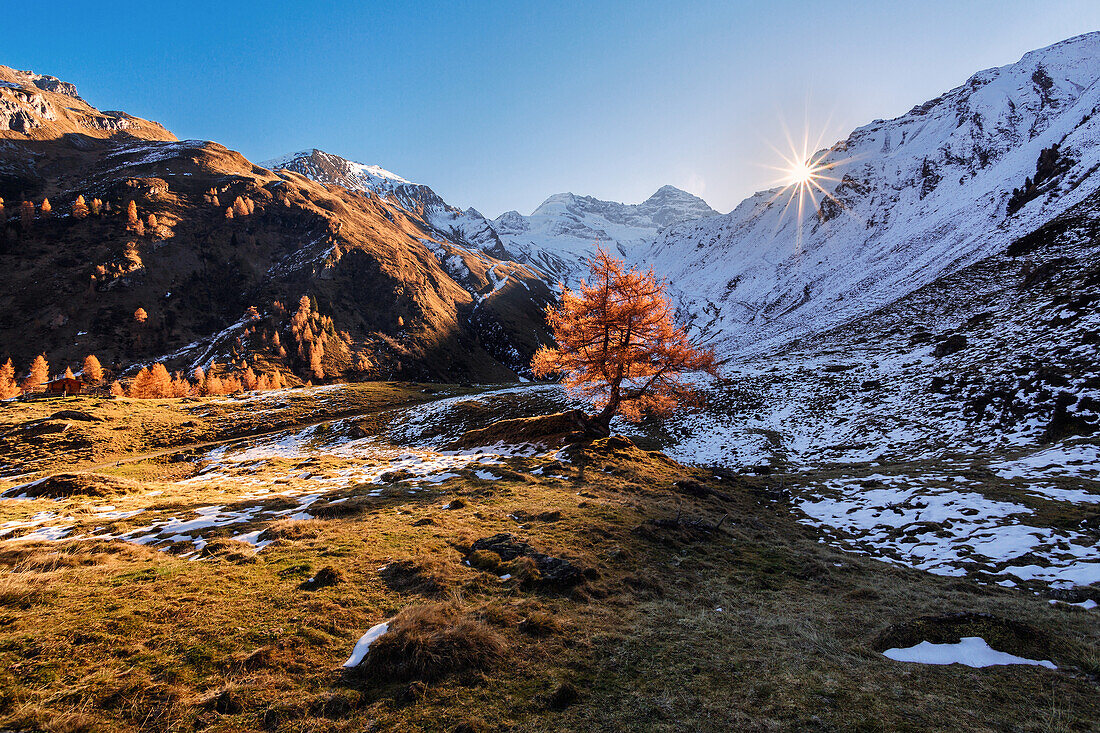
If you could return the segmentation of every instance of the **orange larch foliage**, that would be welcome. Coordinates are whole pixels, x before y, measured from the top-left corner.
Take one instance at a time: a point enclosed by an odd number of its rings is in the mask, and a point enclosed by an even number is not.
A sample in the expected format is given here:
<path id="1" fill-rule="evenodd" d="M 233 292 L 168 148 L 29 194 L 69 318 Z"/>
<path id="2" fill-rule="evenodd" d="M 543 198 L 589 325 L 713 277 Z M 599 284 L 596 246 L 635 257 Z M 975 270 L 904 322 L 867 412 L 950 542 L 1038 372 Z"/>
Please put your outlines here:
<path id="1" fill-rule="evenodd" d="M 41 354 L 34 359 L 31 365 L 28 378 L 22 384 L 23 389 L 29 391 L 33 391 L 49 379 L 49 367 L 44 354 Z"/>
<path id="2" fill-rule="evenodd" d="M 141 398 L 143 399 L 152 397 L 151 382 L 148 368 L 142 367 L 130 384 L 126 395 L 132 398 Z"/>
<path id="3" fill-rule="evenodd" d="M 148 314 L 141 306 L 135 310 L 134 315 L 134 320 L 138 323 L 145 323 L 148 318 Z"/>
<path id="4" fill-rule="evenodd" d="M 2 365 L 0 365 L 0 399 L 7 399 L 18 396 L 22 391 L 17 384 L 15 378 L 14 366 L 10 358 Z"/>
<path id="5" fill-rule="evenodd" d="M 116 380 L 111 384 L 110 389 L 110 395 L 117 397 L 125 395 L 125 391 L 120 382 Z"/>
<path id="6" fill-rule="evenodd" d="M 202 394 L 207 396 L 214 395 L 219 395 L 224 393 L 223 386 L 221 379 L 214 374 L 212 369 L 208 373 L 202 387 Z"/>
<path id="7" fill-rule="evenodd" d="M 310 371 L 316 379 L 322 379 L 324 375 L 322 363 L 324 355 L 324 346 L 320 343 L 313 343 L 308 346 L 309 353 Z"/>
<path id="8" fill-rule="evenodd" d="M 172 397 L 180 398 L 188 396 L 192 390 L 192 384 L 178 372 L 176 372 L 172 378 L 170 387 Z"/>
<path id="9" fill-rule="evenodd" d="M 44 198 L 42 203 L 40 207 L 40 211 L 43 216 L 47 216 L 51 214 L 52 210 L 52 206 L 50 203 L 48 198 Z"/>
<path id="10" fill-rule="evenodd" d="M 128 396 L 141 399 L 166 398 L 173 396 L 172 379 L 165 366 L 158 362 L 150 368 L 142 368 L 135 377 L 130 386 Z"/>
<path id="11" fill-rule="evenodd" d="M 72 206 L 71 210 L 71 214 L 74 219 L 85 219 L 89 214 L 89 209 L 83 196 L 79 195 Z"/>
<path id="12" fill-rule="evenodd" d="M 257 389 L 259 381 L 253 369 L 249 366 L 244 369 L 241 375 L 240 380 L 243 386 L 246 391 L 252 391 Z"/>
<path id="13" fill-rule="evenodd" d="M 93 355 L 87 355 L 84 360 L 82 370 L 83 380 L 91 384 L 99 384 L 103 379 L 103 372 L 102 367 L 97 357 Z"/>
<path id="14" fill-rule="evenodd" d="M 159 398 L 165 398 L 173 396 L 172 391 L 172 378 L 164 365 L 156 362 L 150 370 L 150 383 L 153 396 Z"/>
<path id="15" fill-rule="evenodd" d="M 547 307 L 547 319 L 558 344 L 557 348 L 541 347 L 532 360 L 532 372 L 541 377 L 561 374 L 570 393 L 591 401 L 600 411 L 588 420 L 594 433 L 607 434 L 611 418 L 620 413 L 628 420 L 637 421 L 645 414 L 668 415 L 681 403 L 693 404 L 698 396 L 694 386 L 683 379 L 686 372 L 701 372 L 718 376 L 714 352 L 692 346 L 685 331 L 673 322 L 673 307 L 664 292 L 665 285 L 651 271 L 625 270 L 623 263 L 599 249 L 589 262 L 592 285 L 583 280 L 576 292 L 562 285 L 561 307 Z"/>

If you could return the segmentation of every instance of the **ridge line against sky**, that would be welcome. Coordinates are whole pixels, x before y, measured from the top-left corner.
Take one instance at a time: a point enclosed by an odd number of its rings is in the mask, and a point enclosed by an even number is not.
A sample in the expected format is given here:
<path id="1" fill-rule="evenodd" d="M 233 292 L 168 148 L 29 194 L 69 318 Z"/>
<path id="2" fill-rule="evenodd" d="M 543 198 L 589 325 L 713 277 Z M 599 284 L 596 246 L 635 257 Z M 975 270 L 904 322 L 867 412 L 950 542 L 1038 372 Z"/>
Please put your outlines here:
<path id="1" fill-rule="evenodd" d="M 159 121 L 182 138 L 213 139 L 259 161 L 314 147 L 429 185 L 448 201 L 495 217 L 508 209 L 530 214 L 548 195 L 565 191 L 628 203 L 641 202 L 666 183 L 699 195 L 718 211 L 728 211 L 754 192 L 776 184 L 776 156 L 768 144 L 785 147 L 781 120 L 797 135 L 805 125 L 827 145 L 874 119 L 895 117 L 961 83 L 978 70 L 1016 62 L 1024 53 L 1100 28 L 1100 3 L 1081 0 L 1009 2 L 929 0 L 920 4 L 749 2 L 599 2 L 573 7 L 480 2 L 462 5 L 433 0 L 416 3 L 275 2 L 57 4 L 49 23 L 5 24 L 1 63 L 73 81 L 84 98 L 101 109 L 118 109 Z"/>

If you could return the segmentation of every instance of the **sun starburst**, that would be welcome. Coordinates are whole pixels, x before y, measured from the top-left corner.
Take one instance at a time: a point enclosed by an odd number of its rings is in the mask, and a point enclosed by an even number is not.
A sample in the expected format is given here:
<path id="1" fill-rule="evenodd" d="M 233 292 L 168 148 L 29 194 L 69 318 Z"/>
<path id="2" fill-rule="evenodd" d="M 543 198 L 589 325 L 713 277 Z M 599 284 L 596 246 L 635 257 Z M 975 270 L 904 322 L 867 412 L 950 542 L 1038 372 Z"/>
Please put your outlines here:
<path id="1" fill-rule="evenodd" d="M 776 224 L 777 233 L 788 213 L 793 207 L 795 219 L 796 255 L 802 252 L 802 236 L 805 217 L 809 213 L 820 217 L 822 203 L 828 198 L 841 210 L 847 212 L 846 208 L 826 187 L 832 187 L 841 181 L 832 173 L 836 167 L 851 161 L 851 157 L 838 158 L 835 147 L 821 149 L 821 143 L 825 136 L 827 125 L 823 127 L 815 142 L 811 145 L 809 126 L 805 125 L 800 144 L 795 142 L 785 124 L 781 123 L 788 147 L 787 153 L 768 143 L 782 161 L 783 165 L 768 165 L 767 167 L 782 174 L 775 182 L 780 187 L 768 204 L 787 198 Z"/>

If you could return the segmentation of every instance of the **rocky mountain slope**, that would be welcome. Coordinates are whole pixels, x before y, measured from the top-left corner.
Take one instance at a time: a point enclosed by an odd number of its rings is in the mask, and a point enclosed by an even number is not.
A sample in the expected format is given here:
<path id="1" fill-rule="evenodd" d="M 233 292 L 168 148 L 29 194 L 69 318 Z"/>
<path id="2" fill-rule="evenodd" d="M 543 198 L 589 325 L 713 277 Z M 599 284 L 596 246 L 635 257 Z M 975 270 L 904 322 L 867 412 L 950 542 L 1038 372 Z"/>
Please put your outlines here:
<path id="1" fill-rule="evenodd" d="M 584 272 L 584 260 L 591 255 L 598 243 L 622 256 L 634 258 L 642 247 L 656 238 L 661 231 L 673 225 L 717 215 L 702 199 L 667 184 L 641 204 L 625 204 L 567 193 L 556 194 L 548 198 L 529 216 L 524 216 L 515 211 L 506 212 L 492 222 L 492 226 L 514 258 L 546 272 L 550 278 L 571 282 Z"/>
<path id="2" fill-rule="evenodd" d="M 512 259 L 488 221 L 474 208 L 463 210 L 447 203 L 428 186 L 410 182 L 399 176 L 378 166 L 359 163 L 316 149 L 311 149 L 264 162 L 264 166 L 273 170 L 290 170 L 323 184 L 341 186 L 349 190 L 375 194 L 399 203 L 405 210 L 417 216 L 427 228 L 432 230 L 439 236 L 470 249 L 482 250 L 495 258 Z"/>
<path id="3" fill-rule="evenodd" d="M 937 279 L 1005 249 L 1009 243 L 1069 209 L 1097 188 L 1100 159 L 1100 33 L 1091 33 L 1027 54 L 1016 64 L 977 73 L 962 85 L 894 120 L 875 120 L 812 159 L 828 169 L 821 183 L 830 196 L 806 208 L 800 221 L 795 206 L 787 207 L 789 192 L 778 189 L 755 194 L 727 215 L 671 226 L 654 244 L 638 251 L 636 260 L 653 266 L 677 285 L 683 313 L 727 355 L 739 357 L 772 352 L 796 340 L 857 319 Z"/>
<path id="4" fill-rule="evenodd" d="M 101 113 L 75 96 L 75 89 L 55 79 L 4 69 L 0 95 L 7 116 L 0 119 L 0 196 L 6 202 L 0 260 L 8 284 L 0 293 L 0 354 L 22 364 L 44 350 L 56 367 L 94 352 L 115 375 L 165 355 L 172 370 L 243 360 L 265 369 L 280 368 L 306 379 L 401 376 L 455 380 L 513 380 L 546 335 L 541 310 L 552 294 L 532 270 L 454 241 L 402 202 L 364 191 L 324 185 L 289 170 L 272 172 L 213 142 L 178 141 L 159 125 L 118 113 Z M 73 207 L 80 195 L 90 210 Z M 134 319 L 139 307 L 147 317 Z"/>
<path id="5" fill-rule="evenodd" d="M 67 135 L 83 138 L 109 138 L 123 133 L 149 140 L 175 141 L 175 136 L 157 123 L 137 118 L 120 111 L 99 111 L 78 96 L 76 86 L 53 77 L 0 66 L 0 140 L 21 141 L 49 141 Z"/>

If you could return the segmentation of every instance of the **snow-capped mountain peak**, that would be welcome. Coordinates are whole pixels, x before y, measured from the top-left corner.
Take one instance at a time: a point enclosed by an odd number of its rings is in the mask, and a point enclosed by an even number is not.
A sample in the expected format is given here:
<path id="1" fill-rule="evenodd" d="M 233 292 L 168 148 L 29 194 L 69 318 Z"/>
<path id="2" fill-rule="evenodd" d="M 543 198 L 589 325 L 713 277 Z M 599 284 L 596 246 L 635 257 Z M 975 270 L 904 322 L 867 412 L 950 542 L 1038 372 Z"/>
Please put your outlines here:
<path id="1" fill-rule="evenodd" d="M 379 166 L 355 162 L 314 148 L 290 154 L 259 164 L 263 167 L 273 170 L 290 170 L 322 183 L 333 185 L 339 185 L 352 190 L 366 190 L 378 192 L 389 192 L 399 185 L 417 185 Z"/>
<path id="2" fill-rule="evenodd" d="M 566 192 L 551 195 L 526 218 L 515 211 L 506 212 L 491 223 L 508 249 L 517 259 L 540 269 L 552 277 L 571 281 L 584 270 L 586 259 L 599 244 L 624 256 L 651 241 L 667 226 L 718 214 L 701 199 L 674 187 L 665 185 L 641 204 L 624 204 Z"/>

